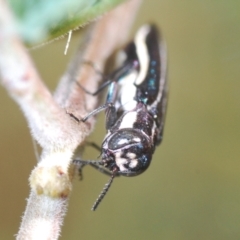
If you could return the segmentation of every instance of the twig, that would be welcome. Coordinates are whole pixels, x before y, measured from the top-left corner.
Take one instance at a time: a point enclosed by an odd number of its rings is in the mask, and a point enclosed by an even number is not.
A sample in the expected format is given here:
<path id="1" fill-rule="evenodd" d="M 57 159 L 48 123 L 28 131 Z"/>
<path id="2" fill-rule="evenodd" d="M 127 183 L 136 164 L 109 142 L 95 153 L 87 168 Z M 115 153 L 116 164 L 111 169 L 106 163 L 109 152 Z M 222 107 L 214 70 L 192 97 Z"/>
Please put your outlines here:
<path id="1" fill-rule="evenodd" d="M 71 182 L 72 172 L 69 168 L 74 150 L 80 144 L 93 128 L 94 118 L 92 118 L 84 124 L 78 124 L 66 114 L 66 110 L 80 117 L 84 115 L 95 108 L 97 104 L 97 98 L 83 93 L 81 89 L 77 86 L 76 81 L 80 82 L 83 86 L 94 91 L 97 87 L 100 79 L 96 79 L 96 74 L 88 68 L 85 64 L 81 64 L 83 60 L 93 61 L 101 71 L 106 60 L 115 49 L 124 43 L 141 0 L 131 0 L 112 11 L 95 24 L 91 28 L 86 35 L 80 48 L 76 56 L 72 61 L 68 69 L 62 78 L 53 98 L 49 91 L 41 80 L 26 50 L 17 35 L 15 25 L 12 19 L 11 14 L 5 1 L 0 0 L 0 71 L 2 84 L 7 90 L 11 96 L 19 105 L 25 115 L 33 136 L 43 149 L 40 161 L 31 174 L 30 179 L 31 192 L 28 200 L 27 205 L 17 237 L 17 239 L 58 239 L 64 216 L 66 212 L 69 194 L 72 187 Z"/>

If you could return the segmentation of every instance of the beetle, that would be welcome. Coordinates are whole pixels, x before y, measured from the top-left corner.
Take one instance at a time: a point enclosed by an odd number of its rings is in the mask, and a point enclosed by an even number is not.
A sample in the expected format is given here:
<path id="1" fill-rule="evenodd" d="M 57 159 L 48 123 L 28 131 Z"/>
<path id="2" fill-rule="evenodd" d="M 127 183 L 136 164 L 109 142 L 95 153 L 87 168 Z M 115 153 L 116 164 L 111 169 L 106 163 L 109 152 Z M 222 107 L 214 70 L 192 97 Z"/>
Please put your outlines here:
<path id="1" fill-rule="evenodd" d="M 156 26 L 152 24 L 148 24 L 141 27 L 136 34 L 135 38 L 120 52 L 118 57 L 121 61 L 105 83 L 92 95 L 98 94 L 103 88 L 108 87 L 108 90 L 105 104 L 96 109 L 81 120 L 84 123 L 88 118 L 104 110 L 106 115 L 106 127 L 107 133 L 102 143 L 100 160 L 74 160 L 74 164 L 78 164 L 81 166 L 90 165 L 96 168 L 102 172 L 111 176 L 109 181 L 104 188 L 91 209 L 95 210 L 107 192 L 116 176 L 136 176 L 144 172 L 149 166 L 156 146 L 160 144 L 162 140 L 167 104 L 167 60 L 165 44 L 160 36 Z M 91 93 L 85 89 L 86 93 Z"/>

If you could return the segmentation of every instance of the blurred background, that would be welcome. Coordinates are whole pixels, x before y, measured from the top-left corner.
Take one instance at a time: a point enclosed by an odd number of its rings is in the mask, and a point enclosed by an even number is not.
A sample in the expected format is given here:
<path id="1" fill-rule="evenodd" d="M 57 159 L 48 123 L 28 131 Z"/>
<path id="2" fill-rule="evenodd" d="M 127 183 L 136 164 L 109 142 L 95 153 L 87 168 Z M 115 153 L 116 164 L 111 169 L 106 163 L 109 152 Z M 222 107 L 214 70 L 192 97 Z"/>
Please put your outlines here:
<path id="1" fill-rule="evenodd" d="M 208 1 L 178 0 L 160 1 L 148 0 L 143 3 L 133 28 L 132 35 L 145 22 L 155 22 L 162 31 L 168 45 L 170 92 L 168 110 L 163 143 L 157 149 L 150 167 L 144 174 L 134 178 L 119 178 L 115 180 L 109 192 L 95 213 L 89 210 L 109 178 L 90 168 L 84 168 L 84 181 L 79 182 L 76 176 L 61 239 L 121 239 L 130 240 L 134 239 L 193 240 L 240 240 L 240 234 L 240 101 L 240 1 L 236 0 Z M 36 164 L 32 142 L 26 122 L 18 107 L 8 95 L 4 89 L 0 88 L 1 113 L 0 118 L 0 155 L 1 159 L 0 176 L 0 239 L 13 239 L 13 235 L 17 233 L 19 225 L 29 192 L 28 179 L 30 172 Z M 35 50 L 31 50 L 31 54 L 46 84 L 53 91 L 69 60 L 75 51 L 80 37 L 75 31 L 67 57 L 63 55 L 66 42 L 66 38 Z M 90 139 L 100 144 L 106 131 L 102 130 L 103 119 L 99 119 L 99 123 Z M 99 155 L 95 151 L 90 155 L 87 150 L 84 159 L 95 158 Z"/>

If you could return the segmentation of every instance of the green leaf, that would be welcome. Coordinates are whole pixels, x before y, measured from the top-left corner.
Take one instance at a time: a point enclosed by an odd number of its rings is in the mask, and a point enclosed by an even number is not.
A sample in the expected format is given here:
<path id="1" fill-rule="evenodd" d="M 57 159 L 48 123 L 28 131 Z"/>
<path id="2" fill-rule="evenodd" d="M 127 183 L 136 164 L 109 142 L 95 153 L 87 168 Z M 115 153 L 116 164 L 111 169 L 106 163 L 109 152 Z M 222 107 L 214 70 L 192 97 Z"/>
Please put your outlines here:
<path id="1" fill-rule="evenodd" d="M 50 40 L 60 36 L 64 34 L 73 29 L 85 24 L 106 12 L 118 4 L 125 0 L 8 0 L 9 3 L 15 14 L 18 21 L 18 27 L 20 34 L 22 38 L 27 44 L 32 45 L 39 44 Z"/>

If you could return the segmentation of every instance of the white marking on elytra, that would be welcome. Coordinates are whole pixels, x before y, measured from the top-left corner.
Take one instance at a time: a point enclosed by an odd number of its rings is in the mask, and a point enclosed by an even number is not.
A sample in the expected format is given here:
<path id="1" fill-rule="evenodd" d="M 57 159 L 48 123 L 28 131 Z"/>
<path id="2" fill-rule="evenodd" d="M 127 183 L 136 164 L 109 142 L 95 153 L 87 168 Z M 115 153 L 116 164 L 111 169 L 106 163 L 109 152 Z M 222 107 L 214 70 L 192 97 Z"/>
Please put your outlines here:
<path id="1" fill-rule="evenodd" d="M 137 54 L 139 58 L 140 66 L 140 71 L 135 83 L 138 85 L 142 83 L 143 82 L 145 78 L 147 73 L 150 60 L 149 58 L 148 51 L 146 44 L 146 37 L 150 30 L 150 26 L 148 25 L 143 25 L 145 26 L 141 27 L 139 31 L 138 31 L 134 40 L 135 41 Z"/>
<path id="2" fill-rule="evenodd" d="M 119 81 L 119 85 L 121 85 L 120 100 L 123 107 L 125 111 L 129 111 L 135 108 L 137 103 L 134 99 L 134 98 L 136 94 L 136 87 L 134 84 L 136 78 L 138 73 L 137 73 L 136 69 L 135 71 L 133 71 L 129 74 Z"/>
<path id="3" fill-rule="evenodd" d="M 126 114 L 125 115 L 122 119 L 121 123 L 119 127 L 119 129 L 126 128 L 133 128 L 133 124 L 136 122 L 137 116 L 137 112 L 135 111 L 131 112 L 129 112 Z"/>
<path id="4" fill-rule="evenodd" d="M 130 111 L 136 108 L 137 104 L 137 101 L 133 100 L 133 101 L 126 102 L 123 106 L 122 104 L 124 110 L 126 111 Z"/>

